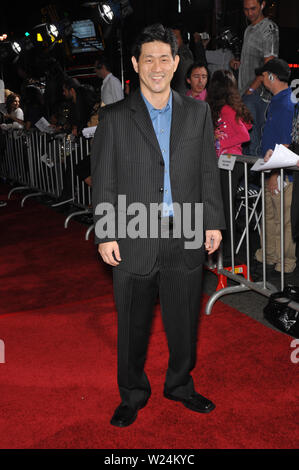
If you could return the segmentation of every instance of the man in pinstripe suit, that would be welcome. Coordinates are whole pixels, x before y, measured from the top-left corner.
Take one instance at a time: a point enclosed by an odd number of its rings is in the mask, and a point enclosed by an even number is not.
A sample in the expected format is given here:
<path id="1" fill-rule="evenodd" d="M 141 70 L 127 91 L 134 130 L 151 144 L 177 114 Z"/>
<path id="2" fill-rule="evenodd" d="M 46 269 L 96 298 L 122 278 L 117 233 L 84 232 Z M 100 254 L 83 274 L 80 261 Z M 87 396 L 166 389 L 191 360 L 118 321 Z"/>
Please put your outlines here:
<path id="1" fill-rule="evenodd" d="M 202 268 L 206 251 L 212 253 L 217 250 L 221 241 L 221 230 L 225 227 L 210 112 L 207 104 L 180 95 L 170 89 L 170 83 L 178 64 L 177 44 L 172 31 L 160 25 L 146 27 L 137 39 L 132 58 L 133 67 L 139 75 L 140 88 L 125 100 L 103 108 L 93 145 L 91 159 L 96 242 L 103 260 L 113 267 L 114 294 L 118 315 L 118 382 L 121 400 L 111 420 L 112 425 L 122 427 L 130 425 L 135 421 L 138 411 L 146 405 L 151 393 L 150 385 L 144 369 L 153 309 L 158 295 L 169 348 L 169 360 L 164 389 L 164 398 L 180 402 L 192 411 L 207 413 L 216 408 L 212 402 L 195 391 L 191 372 L 195 365 L 196 353 L 197 322 L 200 305 Z M 188 234 L 178 234 L 180 208 L 187 204 L 191 207 L 191 222 L 198 225 L 195 206 L 200 203 L 203 207 L 203 223 L 194 230 L 205 231 L 205 246 L 186 245 Z M 137 221 L 143 230 L 153 222 L 151 208 L 153 204 L 159 205 L 159 236 L 153 236 L 151 231 L 136 237 L 129 229 L 134 221 L 134 208 L 142 206 L 145 210 Z M 112 218 L 117 230 L 103 234 L 104 221 L 109 225 Z M 120 196 L 125 198 L 128 209 L 124 205 Z"/>

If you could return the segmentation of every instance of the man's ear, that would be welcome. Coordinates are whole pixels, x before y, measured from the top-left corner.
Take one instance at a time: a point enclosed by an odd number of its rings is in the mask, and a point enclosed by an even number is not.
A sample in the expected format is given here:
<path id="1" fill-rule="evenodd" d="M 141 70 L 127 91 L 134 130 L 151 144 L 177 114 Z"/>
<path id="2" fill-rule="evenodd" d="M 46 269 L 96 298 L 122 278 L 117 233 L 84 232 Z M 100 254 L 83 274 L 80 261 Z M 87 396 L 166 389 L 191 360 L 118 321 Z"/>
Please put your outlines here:
<path id="1" fill-rule="evenodd" d="M 138 63 L 134 55 L 133 57 L 132 55 L 131 59 L 133 66 L 134 69 L 137 74 L 138 74 L 139 70 L 138 65 Z"/>
<path id="2" fill-rule="evenodd" d="M 180 59 L 179 55 L 176 55 L 174 59 L 175 64 L 175 68 L 174 71 L 176 71 L 179 63 Z"/>

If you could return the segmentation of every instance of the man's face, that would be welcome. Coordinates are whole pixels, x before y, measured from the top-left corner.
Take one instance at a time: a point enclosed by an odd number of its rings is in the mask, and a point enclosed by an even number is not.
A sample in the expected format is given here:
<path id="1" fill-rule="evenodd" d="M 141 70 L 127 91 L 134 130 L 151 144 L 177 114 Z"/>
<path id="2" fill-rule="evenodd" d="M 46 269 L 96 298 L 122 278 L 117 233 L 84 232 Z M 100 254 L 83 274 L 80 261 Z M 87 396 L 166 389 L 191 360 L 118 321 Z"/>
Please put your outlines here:
<path id="1" fill-rule="evenodd" d="M 104 66 L 99 67 L 101 68 L 96 68 L 95 71 L 96 74 L 99 78 L 104 79 L 105 77 L 105 70 Z"/>
<path id="2" fill-rule="evenodd" d="M 191 90 L 194 94 L 198 94 L 202 92 L 206 86 L 207 85 L 208 75 L 207 70 L 203 67 L 198 67 L 194 69 L 193 69 L 191 73 L 190 78 L 186 80 L 190 85 L 191 86 Z"/>
<path id="3" fill-rule="evenodd" d="M 269 72 L 266 71 L 262 73 L 263 81 L 264 86 L 269 90 L 271 91 L 273 83 L 273 80 L 270 80 L 269 76 Z"/>
<path id="4" fill-rule="evenodd" d="M 263 9 L 265 5 L 265 3 L 259 4 L 261 3 L 257 0 L 244 0 L 243 5 L 244 13 L 247 18 L 250 22 L 253 25 L 257 24 L 263 17 Z"/>
<path id="5" fill-rule="evenodd" d="M 139 74 L 140 85 L 142 93 L 151 94 L 162 93 L 170 89 L 170 83 L 177 68 L 179 60 L 178 55 L 173 58 L 170 45 L 159 41 L 153 41 L 142 45 L 139 59 L 137 63 L 135 56 L 131 58 L 135 72 Z"/>

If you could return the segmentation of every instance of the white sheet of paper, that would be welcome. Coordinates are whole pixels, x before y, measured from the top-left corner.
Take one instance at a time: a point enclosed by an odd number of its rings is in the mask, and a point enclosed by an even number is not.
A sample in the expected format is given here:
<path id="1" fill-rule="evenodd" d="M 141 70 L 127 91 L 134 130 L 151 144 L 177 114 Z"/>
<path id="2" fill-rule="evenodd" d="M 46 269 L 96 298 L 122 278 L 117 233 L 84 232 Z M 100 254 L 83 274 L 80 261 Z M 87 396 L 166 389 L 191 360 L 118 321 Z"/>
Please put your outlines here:
<path id="1" fill-rule="evenodd" d="M 274 151 L 267 163 L 263 159 L 259 159 L 253 166 L 251 170 L 255 171 L 259 171 L 270 170 L 276 168 L 283 168 L 288 167 L 295 166 L 298 160 L 299 160 L 299 156 L 290 150 L 282 144 L 276 144 Z"/>
<path id="2" fill-rule="evenodd" d="M 89 138 L 93 137 L 96 130 L 97 126 L 91 126 L 93 127 L 88 127 L 83 129 L 82 132 L 82 133 L 85 138 Z"/>
<path id="3" fill-rule="evenodd" d="M 97 126 L 91 126 L 93 127 L 88 127 L 83 129 L 82 132 L 82 133 L 85 138 L 89 138 L 93 137 L 96 130 Z"/>
<path id="4" fill-rule="evenodd" d="M 51 127 L 49 122 L 43 117 L 42 116 L 35 124 L 35 126 L 42 132 L 51 133 L 53 132 L 53 128 Z"/>

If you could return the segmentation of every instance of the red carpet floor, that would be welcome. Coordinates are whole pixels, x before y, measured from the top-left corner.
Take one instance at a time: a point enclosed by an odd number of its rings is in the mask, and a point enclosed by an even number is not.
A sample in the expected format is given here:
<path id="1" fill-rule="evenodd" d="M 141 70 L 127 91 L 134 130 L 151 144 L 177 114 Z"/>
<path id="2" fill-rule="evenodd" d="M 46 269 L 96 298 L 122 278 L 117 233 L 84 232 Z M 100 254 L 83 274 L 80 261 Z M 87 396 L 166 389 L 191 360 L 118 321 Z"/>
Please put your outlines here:
<path id="1" fill-rule="evenodd" d="M 66 231 L 63 226 L 64 216 L 33 201 L 27 201 L 22 209 L 16 196 L 5 208 L 0 209 L 1 237 L 0 287 L 1 291 L 0 339 L 5 343 L 5 363 L 0 363 L 0 449 L 297 449 L 299 443 L 298 420 L 298 365 L 291 362 L 291 338 L 270 329 L 218 301 L 211 316 L 201 315 L 198 348 L 198 360 L 194 378 L 198 390 L 216 403 L 216 410 L 209 415 L 199 415 L 184 408 L 181 404 L 168 401 L 162 397 L 164 379 L 168 358 L 166 342 L 158 307 L 155 313 L 146 369 L 152 386 L 152 396 L 146 408 L 140 411 L 136 422 L 127 429 L 116 429 L 108 423 L 119 400 L 116 382 L 116 315 L 113 302 L 110 270 L 98 262 L 93 243 L 84 241 L 85 227 L 73 221 Z"/>

